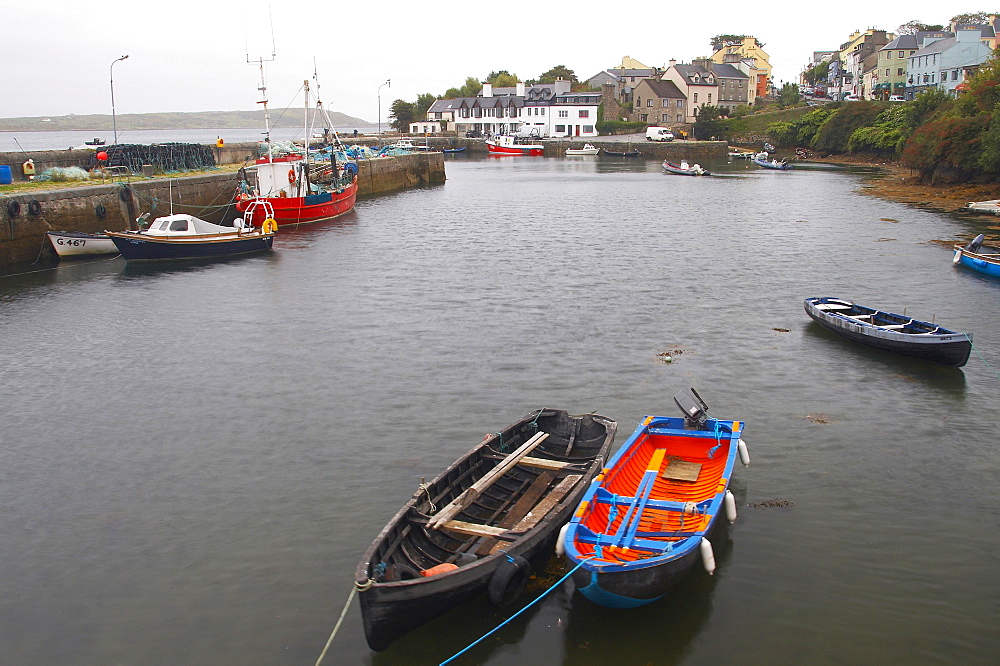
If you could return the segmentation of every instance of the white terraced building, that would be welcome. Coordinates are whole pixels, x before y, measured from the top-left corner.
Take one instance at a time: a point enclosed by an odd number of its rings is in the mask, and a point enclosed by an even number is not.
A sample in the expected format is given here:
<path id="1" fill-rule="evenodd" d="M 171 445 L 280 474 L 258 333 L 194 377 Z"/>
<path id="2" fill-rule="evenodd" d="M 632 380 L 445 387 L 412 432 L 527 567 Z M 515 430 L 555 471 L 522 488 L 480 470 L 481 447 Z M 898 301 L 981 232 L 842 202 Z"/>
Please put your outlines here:
<path id="1" fill-rule="evenodd" d="M 438 100 L 428 109 L 426 121 L 411 123 L 411 131 L 425 133 L 429 121 L 438 123 L 437 131 L 453 130 L 462 135 L 469 131 L 476 131 L 483 135 L 509 134 L 522 130 L 536 130 L 537 136 L 558 137 L 597 137 L 597 110 L 601 100 L 601 93 L 594 92 L 578 93 L 570 92 L 570 81 L 560 80 L 552 84 L 538 84 L 528 87 L 521 83 L 512 88 L 493 88 L 491 84 L 483 84 L 483 89 L 477 97 Z"/>

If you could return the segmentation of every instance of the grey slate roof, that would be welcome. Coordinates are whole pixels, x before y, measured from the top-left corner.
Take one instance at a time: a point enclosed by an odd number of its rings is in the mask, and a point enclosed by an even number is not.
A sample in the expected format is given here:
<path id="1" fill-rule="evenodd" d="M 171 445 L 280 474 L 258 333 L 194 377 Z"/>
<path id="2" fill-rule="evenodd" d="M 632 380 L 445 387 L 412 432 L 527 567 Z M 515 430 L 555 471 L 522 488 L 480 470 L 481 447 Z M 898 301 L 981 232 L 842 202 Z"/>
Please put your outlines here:
<path id="1" fill-rule="evenodd" d="M 679 98 L 686 99 L 686 96 L 673 81 L 649 79 L 645 81 L 657 98 Z"/>

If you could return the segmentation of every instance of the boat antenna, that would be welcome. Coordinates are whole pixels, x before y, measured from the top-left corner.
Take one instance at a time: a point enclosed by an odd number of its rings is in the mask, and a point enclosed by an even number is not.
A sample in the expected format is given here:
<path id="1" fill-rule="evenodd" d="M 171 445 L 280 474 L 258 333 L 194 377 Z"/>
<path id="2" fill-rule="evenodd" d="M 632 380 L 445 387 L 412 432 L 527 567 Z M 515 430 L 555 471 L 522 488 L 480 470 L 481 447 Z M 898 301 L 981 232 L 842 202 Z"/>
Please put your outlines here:
<path id="1" fill-rule="evenodd" d="M 260 71 L 260 84 L 259 89 L 263 100 L 256 102 L 263 105 L 265 130 L 264 133 L 264 141 L 267 145 L 268 151 L 268 162 L 272 162 L 272 149 L 269 124 L 270 118 L 267 103 L 268 105 L 265 70 L 265 63 L 274 61 L 276 57 L 276 48 L 274 39 L 273 20 L 270 3 L 269 6 L 269 18 L 271 25 L 272 48 L 270 58 L 258 57 L 255 61 L 250 59 L 248 42 L 246 50 L 246 59 L 248 64 L 257 65 Z"/>
<path id="2" fill-rule="evenodd" d="M 318 81 L 318 69 L 316 64 L 316 60 L 314 55 L 314 71 L 313 78 L 315 82 L 316 94 L 316 106 L 318 111 L 322 113 L 324 120 L 335 140 L 334 142 L 337 147 L 342 147 L 343 145 L 327 109 L 324 107 L 320 97 L 320 85 Z"/>

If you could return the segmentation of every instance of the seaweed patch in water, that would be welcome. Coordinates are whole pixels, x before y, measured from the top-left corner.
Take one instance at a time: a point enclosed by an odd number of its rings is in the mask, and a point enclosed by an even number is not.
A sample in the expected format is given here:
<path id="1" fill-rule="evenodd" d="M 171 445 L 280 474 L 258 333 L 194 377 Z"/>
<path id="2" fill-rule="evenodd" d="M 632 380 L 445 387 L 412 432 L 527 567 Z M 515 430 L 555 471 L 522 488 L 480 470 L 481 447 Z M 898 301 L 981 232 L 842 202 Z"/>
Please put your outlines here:
<path id="1" fill-rule="evenodd" d="M 825 424 L 829 424 L 835 422 L 835 420 L 827 414 L 820 413 L 818 414 L 810 415 L 806 415 L 806 419 L 814 423 Z"/>
<path id="2" fill-rule="evenodd" d="M 748 507 L 755 509 L 787 508 L 791 508 L 795 505 L 790 501 L 779 498 L 773 498 L 769 499 L 765 499 L 758 502 L 752 502 L 747 504 Z"/>
<path id="3" fill-rule="evenodd" d="M 790 329 L 777 327 L 773 327 L 772 330 L 780 333 L 785 333 L 790 332 Z"/>

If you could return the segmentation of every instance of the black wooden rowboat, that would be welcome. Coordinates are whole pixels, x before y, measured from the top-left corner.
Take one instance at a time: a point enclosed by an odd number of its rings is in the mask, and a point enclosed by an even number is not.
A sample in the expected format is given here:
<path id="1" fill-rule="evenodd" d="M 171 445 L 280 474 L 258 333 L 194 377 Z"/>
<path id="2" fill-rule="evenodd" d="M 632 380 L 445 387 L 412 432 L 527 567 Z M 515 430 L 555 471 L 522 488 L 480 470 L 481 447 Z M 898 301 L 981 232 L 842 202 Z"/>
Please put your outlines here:
<path id="1" fill-rule="evenodd" d="M 930 322 L 916 320 L 907 316 L 879 310 L 832 297 L 805 298 L 804 306 L 806 313 L 820 325 L 846 338 L 883 350 L 957 367 L 965 365 L 972 350 L 972 335 L 947 329 Z"/>
<path id="2" fill-rule="evenodd" d="M 530 574 L 531 558 L 552 551 L 557 530 L 568 521 L 571 513 L 608 456 L 617 428 L 616 421 L 595 414 L 572 416 L 561 410 L 544 409 L 531 413 L 498 433 L 491 434 L 429 483 L 421 484 L 416 493 L 387 524 L 364 553 L 355 575 L 367 643 L 376 652 L 384 649 L 401 635 L 480 593 L 487 592 L 491 602 L 500 607 L 512 602 L 521 592 Z"/>

